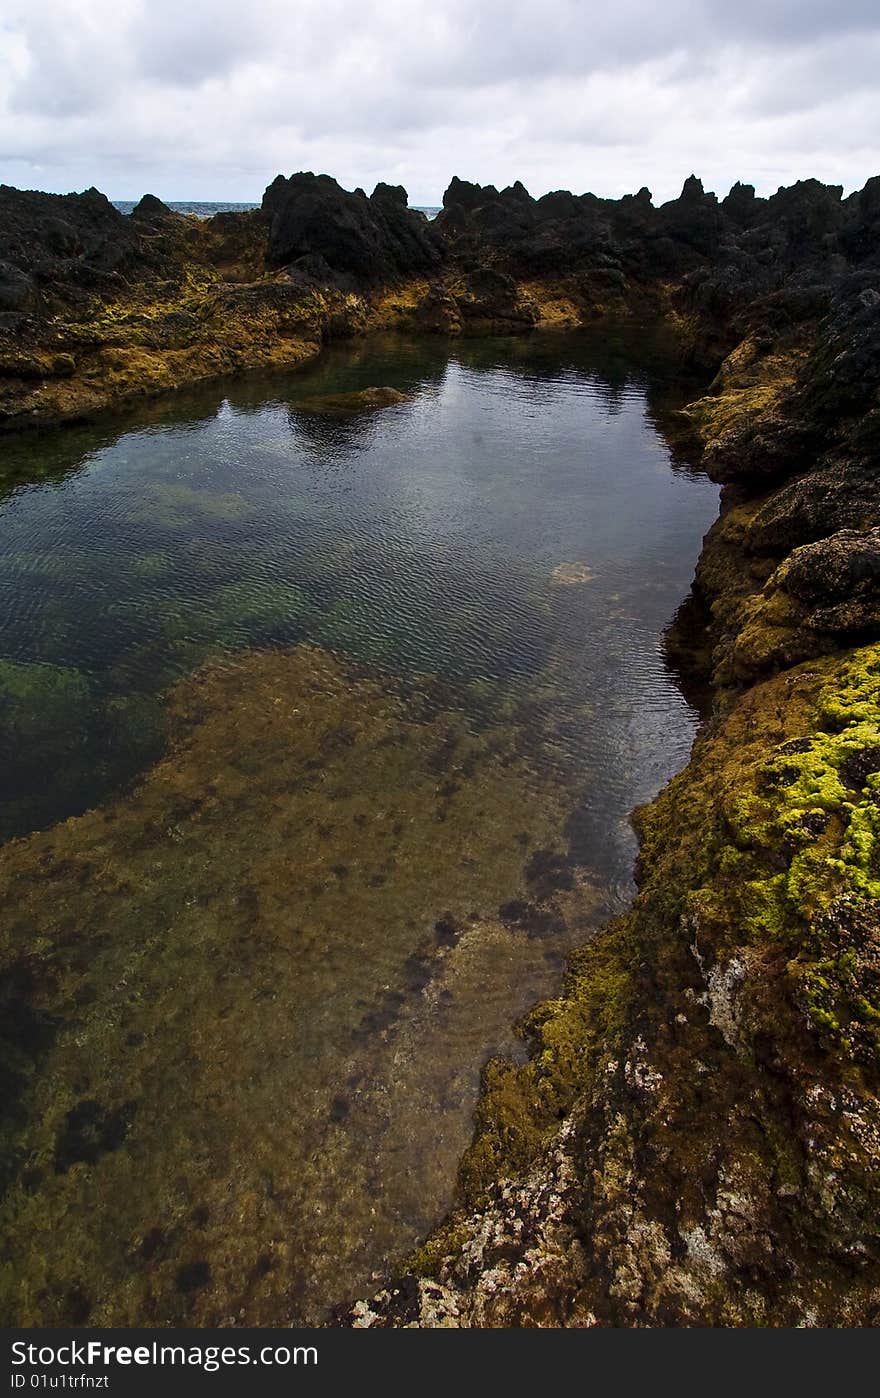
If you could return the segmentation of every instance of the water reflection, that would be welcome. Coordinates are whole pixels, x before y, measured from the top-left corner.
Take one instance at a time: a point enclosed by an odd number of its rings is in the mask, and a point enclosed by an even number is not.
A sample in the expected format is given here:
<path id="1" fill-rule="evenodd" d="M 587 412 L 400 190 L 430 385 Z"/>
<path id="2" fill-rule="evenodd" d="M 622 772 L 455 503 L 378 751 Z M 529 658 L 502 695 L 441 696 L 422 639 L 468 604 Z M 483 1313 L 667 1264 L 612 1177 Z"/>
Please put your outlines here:
<path id="1" fill-rule="evenodd" d="M 332 349 L 309 372 L 283 379 L 244 378 L 225 389 L 186 393 L 142 409 L 139 417 L 5 439 L 2 478 L 7 501 L 0 544 L 0 646 L 7 661 L 2 688 L 8 764 L 0 833 L 18 833 L 85 808 L 154 759 L 163 729 L 156 695 L 168 682 L 216 652 L 251 644 L 283 644 L 307 637 L 378 664 L 483 680 L 536 673 L 572 627 L 585 626 L 595 644 L 632 579 L 619 577 L 626 564 L 658 587 L 668 563 L 644 536 L 623 494 L 649 490 L 661 533 L 687 531 L 687 521 L 668 487 L 667 452 L 654 427 L 686 391 L 660 337 L 629 331 L 606 337 L 537 337 L 501 342 L 373 342 Z M 297 411 L 297 401 L 361 388 L 387 382 L 411 398 L 400 406 L 347 419 Z M 546 576 L 559 563 L 585 555 L 600 575 L 587 597 L 547 595 Z M 687 561 L 661 603 L 671 610 L 691 557 Z M 33 713 L 31 741 L 22 741 L 20 708 Z M 66 720 L 56 696 L 65 685 L 71 690 Z"/>

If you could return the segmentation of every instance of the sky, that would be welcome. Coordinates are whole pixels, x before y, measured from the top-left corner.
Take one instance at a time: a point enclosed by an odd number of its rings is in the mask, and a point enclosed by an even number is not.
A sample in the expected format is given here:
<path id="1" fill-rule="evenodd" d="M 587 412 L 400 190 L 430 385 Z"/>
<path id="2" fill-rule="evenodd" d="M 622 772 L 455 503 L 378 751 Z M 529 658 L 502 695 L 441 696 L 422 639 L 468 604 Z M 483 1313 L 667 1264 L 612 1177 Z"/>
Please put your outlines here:
<path id="1" fill-rule="evenodd" d="M 258 200 L 274 175 L 304 169 L 331 173 L 348 189 L 383 181 L 406 185 L 412 204 L 438 204 L 451 175 L 501 186 L 520 177 L 535 196 L 557 187 L 615 197 L 647 184 L 657 203 L 677 195 L 691 171 L 722 196 L 738 178 L 765 194 L 808 175 L 856 189 L 880 169 L 880 5 L 877 0 L 493 0 L 12 0 L 0 0 L 0 182 L 61 192 L 95 185 L 114 199 L 136 198 L 148 191 L 168 200 Z"/>

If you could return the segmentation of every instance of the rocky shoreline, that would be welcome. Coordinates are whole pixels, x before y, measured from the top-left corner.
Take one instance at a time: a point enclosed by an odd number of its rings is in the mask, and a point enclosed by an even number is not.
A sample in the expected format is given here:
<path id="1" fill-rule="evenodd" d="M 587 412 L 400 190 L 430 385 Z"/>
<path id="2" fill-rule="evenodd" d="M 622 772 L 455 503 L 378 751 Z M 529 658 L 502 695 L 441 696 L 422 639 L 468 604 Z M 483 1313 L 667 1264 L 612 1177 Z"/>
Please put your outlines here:
<path id="1" fill-rule="evenodd" d="M 519 184 L 500 192 L 453 179 L 434 224 L 408 209 L 402 189 L 347 193 L 326 177 L 299 175 L 270 185 L 260 213 L 219 215 L 199 226 L 148 197 L 125 219 L 97 192 L 62 198 L 0 189 L 0 425 L 8 428 L 83 417 L 109 403 L 248 367 L 301 364 L 329 338 L 394 327 L 444 334 L 583 325 L 607 314 L 661 314 L 675 326 L 685 357 L 716 373 L 707 393 L 680 417 L 681 436 L 723 488 L 721 516 L 705 540 L 693 589 L 668 635 L 668 654 L 680 670 L 710 687 L 714 706 L 688 766 L 636 819 L 641 845 L 636 903 L 574 958 L 563 995 L 529 1017 L 533 1053 L 526 1065 L 489 1064 L 474 1142 L 461 1166 L 457 1208 L 397 1279 L 337 1317 L 345 1325 L 866 1325 L 880 1318 L 879 1153 L 880 1139 L 880 562 L 877 459 L 880 418 L 880 178 L 853 195 L 807 180 L 764 201 L 739 184 L 720 202 L 691 176 L 679 199 L 655 209 L 647 190 L 615 202 L 558 192 L 534 201 Z"/>

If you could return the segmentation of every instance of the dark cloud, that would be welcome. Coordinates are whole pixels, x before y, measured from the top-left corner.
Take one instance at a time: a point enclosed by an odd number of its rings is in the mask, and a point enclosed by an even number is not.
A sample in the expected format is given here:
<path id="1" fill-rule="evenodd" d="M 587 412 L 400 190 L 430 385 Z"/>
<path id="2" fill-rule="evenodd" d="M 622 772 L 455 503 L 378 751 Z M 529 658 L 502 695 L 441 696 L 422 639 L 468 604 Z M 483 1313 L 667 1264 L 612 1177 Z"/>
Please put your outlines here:
<path id="1" fill-rule="evenodd" d="M 437 199 L 451 173 L 503 183 L 521 176 L 536 193 L 562 185 L 614 195 L 648 182 L 659 199 L 675 194 L 691 168 L 722 192 L 738 177 L 751 179 L 765 191 L 810 173 L 854 187 L 880 168 L 877 149 L 880 126 L 880 11 L 875 0 L 647 0 L 527 0 L 213 0 L 5 0 L 0 27 L 0 179 L 58 189 L 96 183 L 119 197 L 138 195 L 148 184 L 165 197 L 257 197 L 277 170 L 328 169 L 351 186 L 384 178 L 405 183 L 417 201 Z"/>

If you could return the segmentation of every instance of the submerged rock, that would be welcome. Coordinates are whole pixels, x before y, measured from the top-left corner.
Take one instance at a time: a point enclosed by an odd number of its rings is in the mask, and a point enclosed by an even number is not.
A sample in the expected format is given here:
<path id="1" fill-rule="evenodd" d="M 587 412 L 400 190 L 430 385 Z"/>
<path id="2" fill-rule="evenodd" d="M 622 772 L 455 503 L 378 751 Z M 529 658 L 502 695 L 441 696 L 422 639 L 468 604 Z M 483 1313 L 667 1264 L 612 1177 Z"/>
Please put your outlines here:
<path id="1" fill-rule="evenodd" d="M 345 416 L 374 411 L 411 401 L 411 396 L 389 386 L 372 387 L 340 393 L 324 395 L 298 400 L 295 409 L 300 412 L 338 416 Z"/>
<path id="2" fill-rule="evenodd" d="M 551 575 L 551 580 L 554 585 L 563 587 L 578 586 L 593 581 L 596 575 L 592 568 L 586 562 L 564 562 L 555 566 Z"/>
<path id="3" fill-rule="evenodd" d="M 0 850 L 0 997 L 16 1001 L 15 1100 L 0 1130 L 0 1209 L 7 1266 L 0 1280 L 4 1315 L 28 1323 L 74 1323 L 69 1297 L 89 1296 L 91 1322 L 222 1323 L 242 1311 L 256 1324 L 320 1319 L 322 1307 L 414 1244 L 443 1208 L 457 1157 L 466 1144 L 487 1034 L 506 1037 L 510 1011 L 500 967 L 515 991 L 543 960 L 541 945 L 502 922 L 498 907 L 527 894 L 529 851 L 552 849 L 562 835 L 566 796 L 519 754 L 516 726 L 476 730 L 429 687 L 415 692 L 362 672 L 309 645 L 209 667 L 175 686 L 169 701 L 171 751 L 132 794 Z"/>

